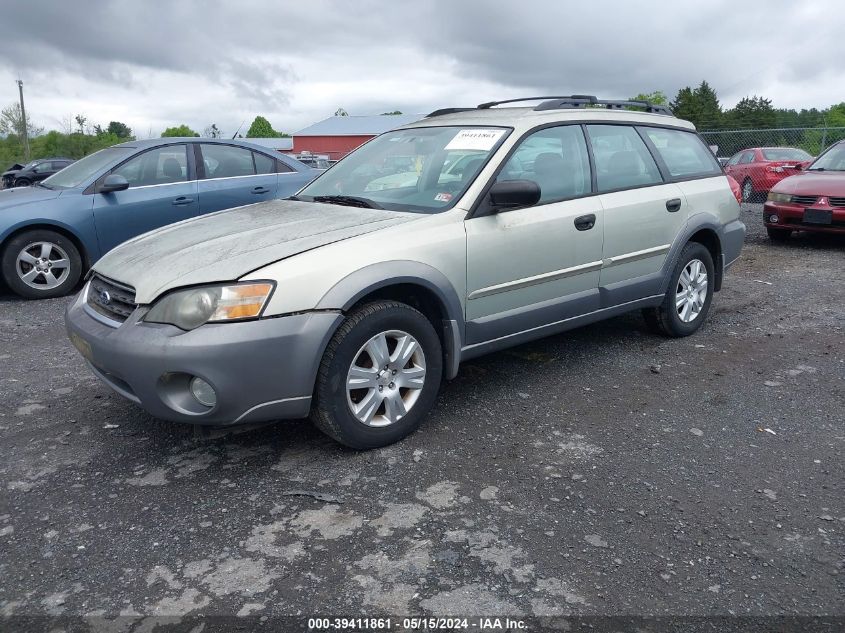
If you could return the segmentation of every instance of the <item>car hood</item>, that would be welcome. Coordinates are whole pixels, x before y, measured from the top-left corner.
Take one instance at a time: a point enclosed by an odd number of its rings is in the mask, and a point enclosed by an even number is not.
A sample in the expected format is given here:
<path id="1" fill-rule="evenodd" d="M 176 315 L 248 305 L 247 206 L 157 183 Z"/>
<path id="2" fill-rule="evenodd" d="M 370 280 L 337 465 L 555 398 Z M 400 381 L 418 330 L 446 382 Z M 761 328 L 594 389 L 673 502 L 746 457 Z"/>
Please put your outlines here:
<path id="1" fill-rule="evenodd" d="M 286 200 L 275 200 L 218 212 L 177 223 L 148 233 L 123 243 L 108 253 L 94 265 L 93 270 L 104 276 L 136 288 L 136 303 L 148 304 L 165 291 L 183 286 L 235 280 L 252 271 L 274 262 L 321 246 L 420 218 L 419 214 Z"/>
<path id="2" fill-rule="evenodd" d="M 42 187 L 19 187 L 0 190 L 0 210 L 12 207 L 39 202 L 59 197 L 62 192 L 58 190 L 53 190 Z"/>
<path id="3" fill-rule="evenodd" d="M 781 180 L 771 191 L 795 195 L 808 195 L 845 196 L 845 172 L 804 172 Z"/>

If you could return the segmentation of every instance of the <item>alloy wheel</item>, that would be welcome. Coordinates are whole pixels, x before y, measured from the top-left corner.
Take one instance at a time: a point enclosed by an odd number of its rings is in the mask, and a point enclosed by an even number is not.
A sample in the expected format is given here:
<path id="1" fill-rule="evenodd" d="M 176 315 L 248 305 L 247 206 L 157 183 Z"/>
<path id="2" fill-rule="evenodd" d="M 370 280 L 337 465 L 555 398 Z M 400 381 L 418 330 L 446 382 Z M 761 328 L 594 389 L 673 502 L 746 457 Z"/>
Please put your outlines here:
<path id="1" fill-rule="evenodd" d="M 685 323 L 689 323 L 695 320 L 701 312 L 707 299 L 708 283 L 707 269 L 704 263 L 698 259 L 691 259 L 684 268 L 679 278 L 676 293 L 676 308 L 680 319 Z"/>
<path id="2" fill-rule="evenodd" d="M 408 413 L 420 397 L 426 379 L 426 360 L 422 347 L 416 339 L 405 331 L 391 330 L 374 335 L 357 352 L 347 374 L 346 381 L 347 401 L 353 415 L 360 422 L 368 426 L 381 427 L 395 423 Z"/>
<path id="3" fill-rule="evenodd" d="M 37 290 L 50 290 L 62 284 L 68 277 L 70 273 L 70 259 L 64 249 L 52 242 L 41 241 L 29 244 L 19 252 L 16 262 L 16 271 L 20 279 L 28 286 Z"/>

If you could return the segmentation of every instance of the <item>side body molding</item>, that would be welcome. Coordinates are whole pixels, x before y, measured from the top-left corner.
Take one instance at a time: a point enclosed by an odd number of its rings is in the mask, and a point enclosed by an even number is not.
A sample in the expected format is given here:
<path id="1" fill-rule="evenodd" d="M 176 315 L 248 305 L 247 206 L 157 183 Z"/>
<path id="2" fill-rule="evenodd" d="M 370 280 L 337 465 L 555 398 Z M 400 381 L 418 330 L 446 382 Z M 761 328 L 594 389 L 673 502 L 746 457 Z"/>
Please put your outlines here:
<path id="1" fill-rule="evenodd" d="M 453 378 L 457 373 L 465 331 L 464 312 L 463 305 L 456 290 L 444 274 L 430 265 L 410 260 L 400 260 L 372 264 L 358 270 L 339 281 L 325 294 L 316 307 L 317 310 L 347 310 L 362 298 L 373 292 L 386 287 L 401 284 L 411 284 L 423 287 L 432 292 L 437 298 L 444 312 L 442 327 L 445 357 L 444 362 L 444 374 L 447 379 Z"/>

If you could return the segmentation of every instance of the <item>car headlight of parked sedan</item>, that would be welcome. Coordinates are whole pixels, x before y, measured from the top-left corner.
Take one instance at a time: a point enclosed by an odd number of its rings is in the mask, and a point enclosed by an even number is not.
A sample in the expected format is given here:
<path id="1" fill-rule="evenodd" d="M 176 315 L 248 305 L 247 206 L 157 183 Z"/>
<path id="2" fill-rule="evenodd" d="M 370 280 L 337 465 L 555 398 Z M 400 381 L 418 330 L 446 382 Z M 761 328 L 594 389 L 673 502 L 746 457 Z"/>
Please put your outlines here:
<path id="1" fill-rule="evenodd" d="M 170 324 L 185 330 L 192 330 L 206 323 L 234 321 L 259 317 L 273 291 L 275 285 L 271 282 L 243 283 L 198 287 L 172 292 L 154 303 L 150 311 L 142 318 L 146 322 Z"/>
<path id="2" fill-rule="evenodd" d="M 768 195 L 767 200 L 771 202 L 791 202 L 792 194 L 780 193 L 770 191 Z"/>

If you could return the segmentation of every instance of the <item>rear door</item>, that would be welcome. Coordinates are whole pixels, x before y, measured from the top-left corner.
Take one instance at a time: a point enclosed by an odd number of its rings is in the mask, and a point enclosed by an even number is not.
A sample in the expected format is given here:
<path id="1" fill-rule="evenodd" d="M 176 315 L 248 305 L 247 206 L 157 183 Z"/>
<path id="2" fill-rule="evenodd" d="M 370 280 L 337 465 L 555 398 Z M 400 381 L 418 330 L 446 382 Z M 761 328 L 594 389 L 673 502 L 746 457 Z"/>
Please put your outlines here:
<path id="1" fill-rule="evenodd" d="M 95 188 L 109 174 L 122 175 L 129 183 L 129 188 L 123 191 L 94 194 L 94 218 L 101 249 L 104 253 L 121 243 L 140 234 L 176 222 L 193 217 L 198 213 L 197 184 L 193 176 L 193 161 L 187 145 L 183 143 L 156 147 L 137 154 L 98 179 Z"/>
<path id="2" fill-rule="evenodd" d="M 200 213 L 204 214 L 272 199 L 276 197 L 278 182 L 276 160 L 262 153 L 243 147 L 218 143 L 201 143 L 197 145 L 199 153 L 199 201 Z"/>
<path id="3" fill-rule="evenodd" d="M 632 125 L 587 124 L 587 130 L 593 152 L 596 171 L 596 183 L 604 213 L 604 230 L 603 267 L 601 272 L 602 308 L 620 304 L 655 294 L 661 283 L 660 272 L 671 246 L 687 220 L 688 210 L 683 194 L 677 184 L 665 182 L 656 162 L 644 140 Z"/>

